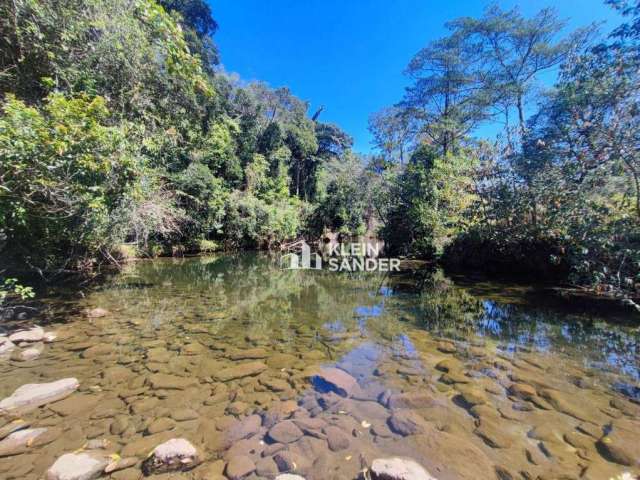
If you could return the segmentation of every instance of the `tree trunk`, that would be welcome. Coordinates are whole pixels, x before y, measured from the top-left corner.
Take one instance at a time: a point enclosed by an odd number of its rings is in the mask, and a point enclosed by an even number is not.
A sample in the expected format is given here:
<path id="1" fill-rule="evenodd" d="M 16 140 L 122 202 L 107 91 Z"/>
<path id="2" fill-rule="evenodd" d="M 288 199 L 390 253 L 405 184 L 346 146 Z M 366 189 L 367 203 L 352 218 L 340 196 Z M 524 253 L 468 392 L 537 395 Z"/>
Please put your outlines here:
<path id="1" fill-rule="evenodd" d="M 518 92 L 517 99 L 517 105 L 518 115 L 520 130 L 521 135 L 524 136 L 525 130 L 526 128 L 524 115 L 524 111 L 522 95 Z"/>

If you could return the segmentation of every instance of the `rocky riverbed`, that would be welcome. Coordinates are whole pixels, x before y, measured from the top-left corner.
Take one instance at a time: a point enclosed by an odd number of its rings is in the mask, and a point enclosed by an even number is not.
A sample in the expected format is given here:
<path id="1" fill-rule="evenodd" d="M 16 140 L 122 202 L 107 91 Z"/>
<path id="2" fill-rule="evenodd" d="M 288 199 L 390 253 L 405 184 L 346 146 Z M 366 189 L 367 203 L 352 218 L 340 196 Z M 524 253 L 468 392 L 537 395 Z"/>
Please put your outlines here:
<path id="1" fill-rule="evenodd" d="M 291 278 L 258 264 L 249 276 L 218 262 L 211 265 L 200 266 L 184 278 L 155 270 L 135 270 L 83 299 L 63 301 L 51 312 L 48 325 L 21 327 L 0 338 L 0 373 L 0 478 L 33 480 L 128 479 L 276 479 L 371 479 L 606 479 L 640 474 L 640 404 L 619 384 L 634 386 L 635 377 L 610 366 L 597 368 L 577 351 L 537 342 L 508 341 L 459 327 L 454 335 L 418 327 L 409 317 L 417 312 L 405 308 L 406 298 L 396 297 L 376 279 L 359 280 L 340 278 L 335 298 L 319 288 L 335 280 L 302 274 Z M 184 273 L 182 263 L 161 267 Z M 23 355 L 33 348 L 39 355 Z"/>

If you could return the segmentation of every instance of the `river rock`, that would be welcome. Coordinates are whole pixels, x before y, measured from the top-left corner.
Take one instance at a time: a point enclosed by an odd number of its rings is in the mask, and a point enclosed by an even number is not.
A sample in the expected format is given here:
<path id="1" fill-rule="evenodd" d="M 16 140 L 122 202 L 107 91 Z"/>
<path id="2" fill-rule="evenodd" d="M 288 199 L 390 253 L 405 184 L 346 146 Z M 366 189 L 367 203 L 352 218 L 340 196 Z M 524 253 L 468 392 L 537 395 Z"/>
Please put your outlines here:
<path id="1" fill-rule="evenodd" d="M 276 477 L 275 480 L 305 480 L 305 478 L 299 475 L 291 474 L 287 473 L 285 474 L 281 474 Z"/>
<path id="2" fill-rule="evenodd" d="M 271 457 L 260 458 L 256 463 L 256 472 L 259 476 L 268 478 L 272 478 L 276 476 L 279 472 L 278 467 L 275 462 Z"/>
<path id="3" fill-rule="evenodd" d="M 111 313 L 107 310 L 103 308 L 98 307 L 98 308 L 89 309 L 89 308 L 85 309 L 84 312 L 85 316 L 89 318 L 99 318 L 104 317 L 110 314 Z"/>
<path id="4" fill-rule="evenodd" d="M 348 397 L 351 395 L 358 385 L 356 379 L 343 370 L 336 368 L 331 367 L 327 368 L 321 368 L 317 374 L 311 378 L 314 385 L 319 391 L 324 392 L 333 391 L 344 397 Z"/>
<path id="5" fill-rule="evenodd" d="M 530 385 L 523 383 L 515 383 L 510 386 L 508 390 L 509 394 L 522 399 L 528 400 L 536 396 L 536 392 L 535 388 Z"/>
<path id="6" fill-rule="evenodd" d="M 8 337 L 10 341 L 15 343 L 26 342 L 39 342 L 44 339 L 45 331 L 40 326 L 35 326 L 29 329 L 19 330 L 15 332 Z"/>
<path id="7" fill-rule="evenodd" d="M 614 427 L 610 433 L 599 440 L 597 444 L 599 449 L 605 457 L 609 460 L 622 465 L 640 467 L 640 444 L 638 436 L 638 431 L 632 432 L 628 430 Z"/>
<path id="8" fill-rule="evenodd" d="M 397 457 L 374 459 L 370 468 L 371 478 L 374 480 L 437 480 L 433 476 L 426 471 L 423 467 L 412 459 Z"/>
<path id="9" fill-rule="evenodd" d="M 16 431 L 24 429 L 29 427 L 31 423 L 21 419 L 16 419 L 11 421 L 5 425 L 0 428 L 0 441 L 12 433 Z"/>
<path id="10" fill-rule="evenodd" d="M 0 414 L 4 414 L 18 412 L 24 413 L 35 409 L 40 406 L 65 398 L 75 391 L 79 386 L 78 380 L 74 378 L 66 378 L 54 382 L 38 384 L 26 384 L 16 389 L 12 395 L 0 401 Z"/>
<path id="11" fill-rule="evenodd" d="M 16 346 L 9 338 L 4 336 L 0 336 L 0 355 L 3 354 L 7 353 L 13 350 Z"/>
<path id="12" fill-rule="evenodd" d="M 339 428 L 335 426 L 329 426 L 324 429 L 325 436 L 327 436 L 327 440 L 329 447 L 332 451 L 338 451 L 343 450 L 349 447 L 350 443 L 349 437 Z"/>
<path id="13" fill-rule="evenodd" d="M 487 403 L 487 397 L 483 391 L 479 389 L 474 387 L 467 388 L 461 389 L 461 393 L 460 396 L 465 405 L 469 408 Z"/>
<path id="14" fill-rule="evenodd" d="M 389 419 L 388 423 L 393 431 L 404 436 L 425 433 L 429 427 L 428 422 L 417 413 L 414 411 L 407 409 L 396 410 Z"/>
<path id="15" fill-rule="evenodd" d="M 442 352 L 445 353 L 453 353 L 457 352 L 457 348 L 455 344 L 451 342 L 447 341 L 439 341 L 437 345 L 437 349 Z"/>
<path id="16" fill-rule="evenodd" d="M 143 462 L 142 469 L 146 476 L 155 473 L 160 473 L 174 471 L 186 471 L 192 469 L 200 463 L 201 457 L 196 448 L 190 442 L 185 439 L 179 438 L 172 438 L 156 447 L 148 458 Z"/>
<path id="17" fill-rule="evenodd" d="M 254 462 L 248 456 L 242 455 L 238 455 L 231 458 L 227 464 L 225 472 L 227 477 L 232 480 L 237 480 L 241 478 L 246 476 L 256 470 L 256 466 Z"/>
<path id="18" fill-rule="evenodd" d="M 254 360 L 263 359 L 268 357 L 268 353 L 265 349 L 261 348 L 251 348 L 253 349 L 239 350 L 241 351 L 232 352 L 226 355 L 228 359 L 235 360 L 247 360 L 249 359 Z"/>
<path id="19" fill-rule="evenodd" d="M 279 378 L 274 378 L 268 377 L 270 378 L 262 379 L 261 378 L 260 383 L 269 389 L 275 392 L 283 392 L 291 389 L 290 384 L 286 380 Z"/>
<path id="20" fill-rule="evenodd" d="M 105 468 L 104 472 L 108 474 L 114 472 L 127 469 L 134 466 L 138 463 L 138 459 L 134 457 L 129 457 L 125 458 L 118 458 L 114 460 Z"/>
<path id="21" fill-rule="evenodd" d="M 268 435 L 274 442 L 286 444 L 294 442 L 303 436 L 303 432 L 296 425 L 292 420 L 285 420 L 275 425 L 268 431 Z"/>
<path id="22" fill-rule="evenodd" d="M 38 358 L 42 353 L 44 349 L 44 344 L 39 344 L 39 345 L 26 348 L 18 351 L 14 351 L 12 358 L 14 360 L 24 362 L 34 360 Z"/>
<path id="23" fill-rule="evenodd" d="M 10 456 L 22 453 L 24 453 L 34 441 L 38 437 L 47 432 L 47 428 L 35 428 L 31 429 L 20 430 L 10 434 L 0 442 L 0 457 Z"/>
<path id="24" fill-rule="evenodd" d="M 548 389 L 544 389 L 539 392 L 540 396 L 550 403 L 554 409 L 560 412 L 573 417 L 579 420 L 586 421 L 591 421 L 590 412 L 586 410 L 586 405 L 580 404 L 580 400 L 573 397 L 569 394 L 558 390 Z"/>
<path id="25" fill-rule="evenodd" d="M 234 425 L 228 430 L 227 437 L 230 443 L 234 443 L 240 440 L 250 437 L 259 432 L 262 422 L 260 415 L 250 415 Z"/>
<path id="26" fill-rule="evenodd" d="M 103 454 L 94 452 L 80 452 L 78 453 L 71 453 L 65 454 L 58 458 L 52 466 L 46 471 L 46 480 L 91 480 L 99 478 L 109 463 L 109 457 Z"/>
<path id="27" fill-rule="evenodd" d="M 410 393 L 393 394 L 388 397 L 386 404 L 389 409 L 417 408 L 424 408 L 433 406 L 435 402 L 432 396 L 425 392 L 408 392 Z"/>
<path id="28" fill-rule="evenodd" d="M 198 418 L 198 412 L 192 409 L 186 408 L 179 408 L 181 409 L 172 410 L 171 414 L 171 418 L 176 421 L 181 422 L 190 420 L 194 420 Z"/>
<path id="29" fill-rule="evenodd" d="M 261 373 L 267 369 L 267 365 L 259 361 L 250 362 L 235 366 L 222 369 L 216 372 L 211 372 L 211 374 L 215 380 L 226 382 L 232 380 L 251 376 L 255 376 Z"/>
<path id="30" fill-rule="evenodd" d="M 184 377 L 174 375 L 158 373 L 159 374 L 154 374 L 149 377 L 149 382 L 154 390 L 183 390 L 191 386 L 194 386 L 197 382 L 194 378 Z"/>
<path id="31" fill-rule="evenodd" d="M 174 420 L 166 417 L 162 417 L 154 420 L 148 425 L 147 429 L 147 433 L 151 434 L 151 435 L 170 430 L 172 430 L 176 425 Z"/>
<path id="32" fill-rule="evenodd" d="M 46 343 L 50 343 L 54 342 L 57 338 L 58 336 L 56 332 L 52 331 L 47 331 L 49 332 L 45 332 L 43 339 L 44 342 Z"/>
<path id="33" fill-rule="evenodd" d="M 285 368 L 290 368 L 294 363 L 298 361 L 297 357 L 293 355 L 284 353 L 277 353 L 266 359 L 266 364 L 271 368 L 279 370 Z"/>

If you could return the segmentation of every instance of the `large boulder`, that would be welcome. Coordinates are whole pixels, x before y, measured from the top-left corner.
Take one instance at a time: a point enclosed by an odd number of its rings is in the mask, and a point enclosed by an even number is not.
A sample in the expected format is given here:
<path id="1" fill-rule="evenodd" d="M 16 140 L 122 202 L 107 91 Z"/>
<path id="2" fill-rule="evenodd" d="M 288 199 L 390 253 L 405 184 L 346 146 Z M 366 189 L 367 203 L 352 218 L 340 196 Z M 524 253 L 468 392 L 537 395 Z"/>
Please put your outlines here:
<path id="1" fill-rule="evenodd" d="M 78 452 L 65 454 L 58 458 L 52 466 L 46 472 L 46 480 L 92 480 L 101 476 L 110 461 L 109 457 L 103 453 L 93 452 Z"/>
<path id="2" fill-rule="evenodd" d="M 394 457 L 373 460 L 370 470 L 372 480 L 437 480 L 419 464 L 413 460 L 408 458 Z"/>
<path id="3" fill-rule="evenodd" d="M 150 455 L 143 463 L 142 468 L 145 475 L 175 471 L 186 471 L 191 469 L 198 465 L 201 460 L 201 456 L 195 447 L 187 440 L 180 438 L 179 439 L 173 438 L 157 446 Z"/>
<path id="4" fill-rule="evenodd" d="M 0 401 L 0 414 L 23 413 L 34 410 L 40 406 L 65 398 L 75 391 L 79 386 L 78 380 L 74 378 L 66 378 L 52 382 L 39 384 L 26 384 L 16 389 L 12 395 Z"/>
<path id="5" fill-rule="evenodd" d="M 341 369 L 331 367 L 329 368 L 321 368 L 317 374 L 312 377 L 312 382 L 317 390 L 324 392 L 332 391 L 344 397 L 350 397 L 358 385 L 356 379 Z"/>

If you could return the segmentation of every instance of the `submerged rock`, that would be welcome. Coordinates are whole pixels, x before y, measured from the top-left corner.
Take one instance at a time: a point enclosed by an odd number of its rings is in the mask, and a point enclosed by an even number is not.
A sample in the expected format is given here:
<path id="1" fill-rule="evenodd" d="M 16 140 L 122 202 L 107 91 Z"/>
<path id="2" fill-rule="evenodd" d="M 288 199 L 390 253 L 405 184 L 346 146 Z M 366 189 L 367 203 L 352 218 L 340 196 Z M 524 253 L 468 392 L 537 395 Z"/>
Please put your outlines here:
<path id="1" fill-rule="evenodd" d="M 429 427 L 428 422 L 415 411 L 407 409 L 402 409 L 395 412 L 388 420 L 389 425 L 393 431 L 403 436 L 421 434 L 426 432 Z"/>
<path id="2" fill-rule="evenodd" d="M 229 443 L 234 443 L 238 441 L 249 437 L 257 433 L 261 426 L 262 420 L 259 415 L 252 415 L 245 418 L 241 421 L 235 424 L 228 430 L 227 436 Z"/>
<path id="3" fill-rule="evenodd" d="M 429 393 L 423 392 L 409 392 L 411 393 L 393 394 L 387 398 L 386 404 L 388 408 L 392 409 L 413 408 L 418 409 L 433 406 L 435 402 L 433 398 Z"/>
<path id="4" fill-rule="evenodd" d="M 66 378 L 54 382 L 38 384 L 26 384 L 16 389 L 12 395 L 0 401 L 0 414 L 19 412 L 24 413 L 35 409 L 40 406 L 65 398 L 75 391 L 79 385 L 78 379 L 73 378 Z"/>
<path id="5" fill-rule="evenodd" d="M 10 456 L 22 453 L 24 453 L 34 441 L 37 438 L 47 432 L 47 428 L 36 428 L 32 429 L 20 430 L 10 434 L 0 442 L 0 457 Z"/>
<path id="6" fill-rule="evenodd" d="M 198 383 L 195 379 L 187 377 L 182 377 L 174 375 L 157 373 L 159 374 L 154 374 L 149 377 L 149 381 L 153 389 L 160 390 L 183 390 Z"/>
<path id="7" fill-rule="evenodd" d="M 335 426 L 327 426 L 324 430 L 330 450 L 334 451 L 338 451 L 343 450 L 349 447 L 350 443 L 349 437 L 339 428 Z"/>
<path id="8" fill-rule="evenodd" d="M 267 365 L 259 361 L 245 363 L 237 366 L 225 368 L 216 372 L 211 372 L 211 374 L 215 380 L 224 382 L 245 377 L 258 375 L 267 369 Z"/>
<path id="9" fill-rule="evenodd" d="M 373 460 L 370 470 L 372 480 L 437 480 L 429 473 L 419 464 L 412 459 L 396 457 L 386 458 Z"/>
<path id="10" fill-rule="evenodd" d="M 358 385 L 356 379 L 341 369 L 331 367 L 329 368 L 321 368 L 317 374 L 312 377 L 312 381 L 317 390 L 324 392 L 334 391 L 336 394 L 349 398 Z"/>
<path id="11" fill-rule="evenodd" d="M 197 449 L 188 441 L 181 438 L 179 439 L 173 438 L 157 446 L 150 455 L 143 463 L 142 468 L 146 476 L 155 473 L 160 473 L 179 470 L 184 471 L 192 469 L 200 463 L 201 459 Z"/>
<path id="12" fill-rule="evenodd" d="M 79 453 L 71 453 L 65 454 L 58 458 L 52 466 L 46 471 L 46 480 L 91 480 L 99 478 L 109 463 L 109 457 L 102 453 L 90 452 L 81 452 Z"/>
<path id="13" fill-rule="evenodd" d="M 275 425 L 269 430 L 268 435 L 274 442 L 286 444 L 294 442 L 304 435 L 303 433 L 293 421 L 289 420 L 285 420 Z"/>
<path id="14" fill-rule="evenodd" d="M 614 427 L 611 432 L 599 440 L 597 444 L 598 448 L 602 453 L 604 457 L 613 462 L 623 465 L 636 467 L 640 466 L 640 444 L 637 431 L 633 432 L 623 429 Z"/>
<path id="15" fill-rule="evenodd" d="M 237 480 L 255 471 L 256 467 L 255 463 L 247 456 L 243 455 L 239 455 L 231 458 L 228 463 L 225 470 L 226 476 L 232 480 Z"/>

